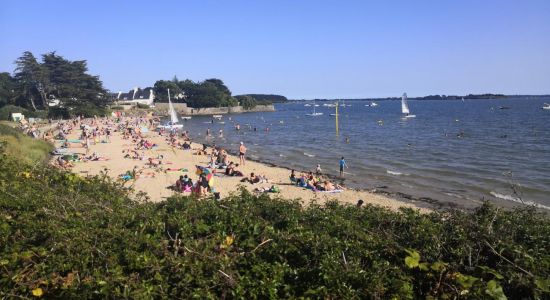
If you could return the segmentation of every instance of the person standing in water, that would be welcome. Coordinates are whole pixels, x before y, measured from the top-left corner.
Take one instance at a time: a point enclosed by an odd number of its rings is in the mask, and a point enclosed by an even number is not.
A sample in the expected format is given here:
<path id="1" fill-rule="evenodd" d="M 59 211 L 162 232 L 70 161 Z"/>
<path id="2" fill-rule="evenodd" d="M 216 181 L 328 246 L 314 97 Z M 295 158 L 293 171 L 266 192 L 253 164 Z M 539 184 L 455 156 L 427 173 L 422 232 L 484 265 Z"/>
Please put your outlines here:
<path id="1" fill-rule="evenodd" d="M 244 145 L 244 143 L 242 142 L 240 142 L 239 152 L 240 164 L 244 166 L 245 164 L 245 156 L 247 149 Z"/>
<path id="2" fill-rule="evenodd" d="M 344 177 L 344 168 L 348 168 L 348 167 L 343 156 L 342 156 L 340 161 L 339 163 L 340 177 Z"/>

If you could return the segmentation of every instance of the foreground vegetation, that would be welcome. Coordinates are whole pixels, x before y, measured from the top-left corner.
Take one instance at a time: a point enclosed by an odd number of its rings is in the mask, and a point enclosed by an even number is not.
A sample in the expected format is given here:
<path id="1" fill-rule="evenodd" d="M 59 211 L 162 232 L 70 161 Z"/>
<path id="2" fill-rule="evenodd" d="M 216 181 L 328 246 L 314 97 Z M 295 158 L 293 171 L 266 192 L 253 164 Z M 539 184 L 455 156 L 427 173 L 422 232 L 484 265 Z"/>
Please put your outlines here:
<path id="1" fill-rule="evenodd" d="M 23 134 L 18 130 L 9 126 L 4 124 L 0 124 L 0 142 L 3 146 L 2 150 L 8 155 L 12 156 L 25 163 L 30 164 L 36 164 L 48 162 L 50 152 L 54 149 L 53 145 L 44 141 L 37 140 Z"/>
<path id="2" fill-rule="evenodd" d="M 330 203 L 324 206 L 313 204 L 305 208 L 297 201 L 273 200 L 265 196 L 253 196 L 244 190 L 220 202 L 182 197 L 173 197 L 162 203 L 146 203 L 141 196 L 129 196 L 129 191 L 104 175 L 87 179 L 41 166 L 22 162 L 16 154 L 2 154 L 0 161 L 0 297 L 95 298 L 277 298 L 307 297 L 312 298 L 409 298 L 519 299 L 541 299 L 549 297 L 550 253 L 550 223 L 545 216 L 530 209 L 502 210 L 485 204 L 473 213 L 456 212 L 421 214 L 409 208 L 396 213 L 373 205 L 361 208 Z"/>

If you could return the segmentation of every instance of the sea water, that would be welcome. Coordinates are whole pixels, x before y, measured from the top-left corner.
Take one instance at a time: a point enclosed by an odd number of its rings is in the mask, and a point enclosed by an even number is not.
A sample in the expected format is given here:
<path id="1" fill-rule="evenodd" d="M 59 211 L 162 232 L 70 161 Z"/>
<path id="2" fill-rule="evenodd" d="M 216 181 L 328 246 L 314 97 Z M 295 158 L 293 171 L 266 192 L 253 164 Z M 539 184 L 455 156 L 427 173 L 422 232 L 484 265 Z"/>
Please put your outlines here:
<path id="1" fill-rule="evenodd" d="M 307 116 L 313 108 L 304 106 L 304 101 L 276 105 L 277 112 L 235 114 L 223 116 L 223 124 L 209 116 L 198 116 L 186 122 L 184 129 L 189 130 L 196 141 L 219 145 L 236 152 L 241 141 L 249 148 L 248 157 L 298 170 L 314 170 L 318 163 L 326 173 L 338 174 L 338 162 L 343 155 L 349 167 L 345 172 L 346 184 L 369 189 L 375 188 L 412 195 L 417 198 L 426 197 L 465 207 L 475 206 L 485 200 L 498 201 L 505 204 L 520 203 L 533 204 L 550 210 L 550 111 L 541 109 L 544 102 L 550 102 L 548 98 L 533 99 L 474 100 L 456 101 L 421 101 L 409 100 L 409 108 L 416 118 L 403 118 L 400 112 L 401 104 L 396 100 L 377 101 L 378 106 L 369 108 L 370 101 L 345 101 L 346 107 L 339 107 L 339 136 L 335 133 L 335 108 L 322 106 L 322 101 L 315 111 L 325 113 L 318 117 Z M 211 129 L 212 137 L 205 138 L 207 128 Z M 223 138 L 218 137 L 218 130 L 223 128 Z M 238 132 L 234 127 L 237 123 L 242 127 Z"/>

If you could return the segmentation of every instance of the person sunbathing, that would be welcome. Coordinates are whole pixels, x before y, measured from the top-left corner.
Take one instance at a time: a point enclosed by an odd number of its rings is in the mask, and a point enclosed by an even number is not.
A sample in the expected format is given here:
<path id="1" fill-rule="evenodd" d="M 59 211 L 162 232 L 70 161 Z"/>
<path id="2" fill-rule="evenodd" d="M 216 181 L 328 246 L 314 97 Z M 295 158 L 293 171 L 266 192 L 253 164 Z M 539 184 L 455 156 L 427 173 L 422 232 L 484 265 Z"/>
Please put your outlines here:
<path id="1" fill-rule="evenodd" d="M 247 182 L 251 184 L 259 183 L 260 182 L 260 178 L 253 173 L 251 173 L 249 177 L 246 177 L 241 180 L 241 182 Z"/>
<path id="2" fill-rule="evenodd" d="M 336 189 L 334 185 L 330 182 L 329 181 L 325 181 L 323 187 L 324 191 L 334 191 Z"/>
<path id="3" fill-rule="evenodd" d="M 240 164 L 231 165 L 233 163 L 230 163 L 230 166 L 227 168 L 226 169 L 226 175 L 233 176 L 238 176 L 240 177 L 245 175 L 240 171 L 237 169 L 239 165 Z"/>
<path id="4" fill-rule="evenodd" d="M 325 182 L 324 180 L 323 189 L 325 191 L 331 191 L 340 190 L 344 190 L 346 189 L 342 186 L 338 184 L 334 184 L 327 180 Z"/>
<path id="5" fill-rule="evenodd" d="M 309 175 L 309 176 L 306 181 L 306 186 L 308 189 L 317 190 L 317 182 L 313 175 Z"/>

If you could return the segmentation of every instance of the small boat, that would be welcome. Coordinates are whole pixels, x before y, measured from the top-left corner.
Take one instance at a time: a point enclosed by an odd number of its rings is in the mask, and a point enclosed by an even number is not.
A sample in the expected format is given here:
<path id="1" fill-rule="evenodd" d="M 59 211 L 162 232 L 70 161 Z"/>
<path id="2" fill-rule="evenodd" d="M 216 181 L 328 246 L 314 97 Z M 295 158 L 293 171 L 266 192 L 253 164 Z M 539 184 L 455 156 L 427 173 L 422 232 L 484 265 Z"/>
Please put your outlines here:
<path id="1" fill-rule="evenodd" d="M 309 114 L 306 114 L 306 116 L 319 116 L 323 115 L 323 113 L 317 112 L 316 111 L 315 107 L 318 105 L 315 105 L 315 102 L 313 108 L 313 113 Z"/>
<path id="2" fill-rule="evenodd" d="M 415 115 L 411 115 L 410 112 L 408 105 L 407 99 L 407 95 L 405 92 L 402 96 L 401 102 L 402 110 L 403 115 L 404 113 L 404 118 L 414 118 L 417 116 Z"/>
<path id="3" fill-rule="evenodd" d="M 510 109 L 510 107 L 508 106 L 501 106 L 498 108 L 502 110 L 506 109 Z"/>
<path id="4" fill-rule="evenodd" d="M 312 104 L 306 104 L 303 106 L 308 107 L 312 106 L 310 105 Z"/>
<path id="5" fill-rule="evenodd" d="M 159 129 L 163 129 L 174 130 L 183 128 L 183 124 L 180 124 L 178 119 L 177 114 L 171 102 L 169 88 L 168 91 L 169 109 L 170 121 L 164 125 L 160 125 L 156 127 Z"/>
<path id="6" fill-rule="evenodd" d="M 548 103 L 544 103 L 543 107 L 541 108 L 545 110 L 550 110 L 550 104 Z"/>
<path id="7" fill-rule="evenodd" d="M 221 120 L 223 116 L 221 115 L 212 115 L 213 120 L 214 119 Z"/>
<path id="8" fill-rule="evenodd" d="M 370 107 L 374 107 L 378 106 L 378 104 L 374 102 L 369 103 L 371 104 L 367 104 L 364 106 Z"/>
<path id="9" fill-rule="evenodd" d="M 189 116 L 182 116 L 181 119 L 184 120 L 189 120 L 193 117 Z"/>

